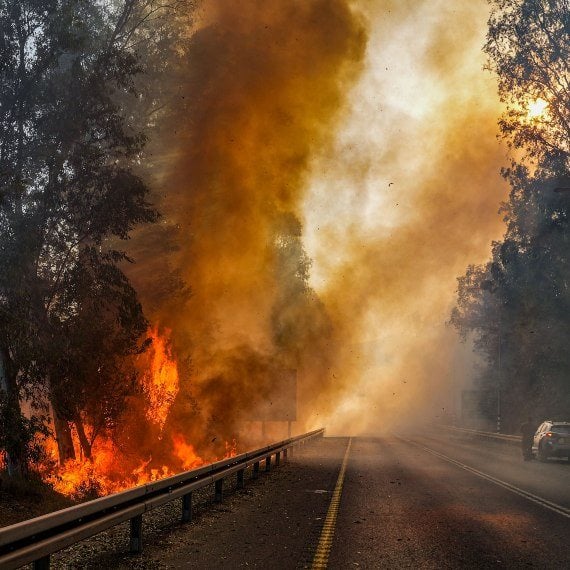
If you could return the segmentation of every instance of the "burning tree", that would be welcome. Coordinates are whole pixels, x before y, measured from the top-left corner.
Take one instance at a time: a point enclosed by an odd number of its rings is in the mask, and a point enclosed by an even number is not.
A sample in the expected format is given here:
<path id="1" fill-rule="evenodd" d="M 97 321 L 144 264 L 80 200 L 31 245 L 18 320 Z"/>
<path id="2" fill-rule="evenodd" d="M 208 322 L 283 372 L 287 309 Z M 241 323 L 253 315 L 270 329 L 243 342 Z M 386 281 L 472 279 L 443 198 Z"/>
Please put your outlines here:
<path id="1" fill-rule="evenodd" d="M 84 453 L 89 457 L 90 443 L 83 432 L 81 418 L 87 414 L 94 430 L 109 423 L 120 409 L 134 372 L 125 369 L 128 358 L 143 349 L 142 337 L 147 325 L 135 293 L 119 266 L 129 258 L 118 247 L 136 225 L 157 220 L 157 214 L 148 201 L 149 189 L 136 172 L 146 137 L 125 115 L 122 105 L 139 97 L 134 80 L 142 70 L 134 48 L 130 43 L 143 10 L 151 10 L 153 2 L 89 2 L 81 0 L 0 1 L 0 339 L 0 372 L 3 393 L 3 417 L 14 418 L 1 437 L 4 448 L 10 450 L 9 463 L 15 471 L 26 464 L 25 444 L 17 425 L 28 431 L 33 428 L 23 418 L 19 403 L 25 398 L 37 407 L 48 398 L 56 415 L 55 427 L 63 460 L 73 454 L 68 421 L 76 425 Z"/>
<path id="2" fill-rule="evenodd" d="M 5 87 L 0 95 L 0 166 L 3 174 L 0 210 L 0 340 L 6 417 L 22 417 L 20 402 L 51 403 L 60 459 L 90 473 L 116 475 L 118 462 L 127 473 L 121 482 L 106 480 L 105 491 L 117 490 L 174 469 L 187 467 L 227 452 L 225 440 L 236 434 L 225 388 L 231 385 L 246 406 L 259 378 L 270 384 L 277 357 L 283 359 L 278 368 L 326 368 L 311 355 L 329 343 L 331 323 L 307 281 L 309 261 L 302 247 L 301 227 L 294 215 L 302 178 L 313 149 L 329 138 L 329 122 L 337 113 L 344 81 L 353 76 L 352 61 L 364 53 L 364 32 L 347 4 L 317 0 L 306 10 L 292 11 L 286 1 L 276 7 L 254 2 L 236 28 L 232 3 L 219 4 L 221 25 L 192 27 L 190 1 L 130 0 L 0 0 L 0 76 Z M 134 228 L 156 219 L 144 179 L 161 180 L 169 197 L 161 204 L 162 189 L 151 197 L 164 214 L 163 222 L 137 234 L 135 251 L 153 250 L 141 271 L 131 268 L 120 241 L 128 238 Z M 204 441 L 204 423 L 221 410 L 225 431 Z M 137 295 L 153 322 L 153 348 L 143 354 L 147 326 Z M 237 330 L 253 316 L 262 344 Z M 289 34 L 292 14 L 310 50 Z M 193 309 L 185 311 L 189 294 L 182 277 L 193 286 Z M 306 53 L 326 54 L 325 62 L 316 67 Z M 280 24 L 280 42 L 273 42 L 270 22 Z M 244 144 L 234 144 L 228 131 L 242 131 Z M 146 145 L 150 129 L 161 132 L 154 145 Z M 79 452 L 93 461 L 77 465 Z M 322 19 L 318 34 L 314 34 L 314 21 Z M 273 49 L 258 50 L 268 39 Z M 140 378 L 145 367 L 155 376 Z M 239 308 L 242 320 L 228 313 Z M 207 405 L 221 401 L 212 414 Z M 47 451 L 56 457 L 54 440 Z M 234 362 L 242 365 L 238 379 Z M 265 293 L 259 312 L 259 292 Z M 207 389 L 217 392 L 209 401 Z"/>

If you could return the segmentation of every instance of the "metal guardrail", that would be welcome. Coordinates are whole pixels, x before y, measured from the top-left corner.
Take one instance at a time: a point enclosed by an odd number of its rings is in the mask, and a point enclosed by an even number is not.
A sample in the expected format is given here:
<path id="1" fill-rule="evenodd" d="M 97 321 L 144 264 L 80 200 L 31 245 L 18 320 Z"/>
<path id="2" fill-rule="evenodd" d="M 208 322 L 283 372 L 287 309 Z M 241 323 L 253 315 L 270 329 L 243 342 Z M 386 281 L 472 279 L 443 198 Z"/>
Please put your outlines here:
<path id="1" fill-rule="evenodd" d="M 56 552 L 128 520 L 130 521 L 130 551 L 138 552 L 142 551 L 142 515 L 166 503 L 180 498 L 182 502 L 181 520 L 188 523 L 192 518 L 192 492 L 211 484 L 215 486 L 214 501 L 221 502 L 223 498 L 223 480 L 236 472 L 238 488 L 243 488 L 245 470 L 253 465 L 252 479 L 259 477 L 260 463 L 264 462 L 266 472 L 271 470 L 271 457 L 275 456 L 274 465 L 280 465 L 281 453 L 286 462 L 288 449 L 324 435 L 324 427 L 317 430 L 199 468 L 118 493 L 106 496 L 0 529 L 0 569 L 11 570 L 32 562 L 35 570 L 49 569 L 51 554 Z"/>
<path id="2" fill-rule="evenodd" d="M 456 431 L 468 433 L 472 435 L 478 436 L 485 437 L 492 439 L 500 440 L 514 444 L 520 444 L 522 438 L 521 436 L 482 431 L 471 429 L 452 426 L 447 426 Z"/>

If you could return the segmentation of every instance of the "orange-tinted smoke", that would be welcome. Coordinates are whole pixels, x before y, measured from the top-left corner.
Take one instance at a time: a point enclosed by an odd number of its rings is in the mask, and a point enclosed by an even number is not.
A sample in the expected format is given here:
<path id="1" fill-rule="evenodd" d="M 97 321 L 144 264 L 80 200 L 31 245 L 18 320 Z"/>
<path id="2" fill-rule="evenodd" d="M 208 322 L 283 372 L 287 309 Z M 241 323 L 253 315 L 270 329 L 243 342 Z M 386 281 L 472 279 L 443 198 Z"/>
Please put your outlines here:
<path id="1" fill-rule="evenodd" d="M 325 423 L 345 432 L 387 426 L 402 418 L 417 417 L 429 402 L 430 409 L 448 406 L 467 371 L 454 369 L 456 347 L 453 332 L 444 326 L 454 301 L 455 280 L 468 264 L 485 260 L 491 240 L 499 238 L 503 229 L 497 211 L 506 192 L 497 172 L 506 159 L 495 138 L 499 107 L 493 77 L 484 74 L 482 52 L 488 8 L 485 2 L 331 0 L 219 2 L 207 1 L 177 84 L 179 107 L 165 133 L 153 146 L 163 165 L 156 185 L 164 218 L 157 234 L 147 235 L 136 281 L 151 321 L 170 328 L 181 373 L 180 392 L 165 428 L 173 433 L 182 428 L 197 449 L 231 436 L 237 419 L 254 419 L 257 398 L 271 396 L 271 380 L 280 368 L 299 368 L 300 415 L 310 426 Z M 321 298 L 297 295 L 295 275 L 279 265 L 278 239 L 300 240 L 297 217 L 304 222 L 303 240 L 313 261 L 313 284 Z M 275 332 L 284 323 L 294 323 L 293 332 L 286 351 L 281 350 Z M 176 270 L 192 291 L 178 294 Z"/>
<path id="2" fill-rule="evenodd" d="M 320 344 L 333 341 L 325 309 L 309 291 L 301 292 L 303 265 L 299 217 L 308 170 L 315 153 L 332 139 L 348 91 L 360 70 L 366 42 L 365 26 L 346 0 L 252 0 L 236 2 L 212 0 L 203 3 L 198 24 L 176 84 L 180 103 L 162 137 L 150 145 L 163 167 L 155 187 L 164 219 L 158 229 L 138 238 L 138 268 L 132 275 L 150 320 L 172 330 L 174 351 L 186 366 L 180 377 L 180 393 L 165 428 L 177 431 L 182 423 L 198 448 L 220 438 L 218 430 L 227 428 L 228 438 L 237 419 L 254 419 L 257 399 L 270 399 L 278 370 L 302 368 L 310 360 L 306 373 L 299 374 L 299 382 L 313 382 L 306 377 L 325 365 L 329 357 Z M 186 291 L 175 295 L 178 276 L 191 290 L 191 297 Z M 191 414 L 189 400 L 198 404 Z"/>
<path id="3" fill-rule="evenodd" d="M 446 2 L 435 0 L 404 2 L 388 1 L 359 3 L 370 18 L 372 31 L 362 79 L 351 96 L 351 113 L 340 128 L 334 146 L 324 151 L 315 168 L 305 207 L 309 252 L 313 257 L 317 289 L 333 318 L 338 334 L 345 340 L 344 349 L 335 363 L 334 374 L 338 377 L 337 412 L 326 416 L 329 426 L 344 432 L 410 425 L 418 416 L 434 418 L 455 406 L 470 371 L 459 359 L 455 333 L 446 326 L 454 299 L 457 278 L 470 263 L 481 263 L 489 254 L 491 240 L 499 238 L 504 228 L 498 212 L 506 188 L 498 173 L 506 155 L 495 139 L 500 108 L 493 76 L 482 71 L 484 60 L 480 50 L 484 40 L 488 7 L 485 2 Z"/>

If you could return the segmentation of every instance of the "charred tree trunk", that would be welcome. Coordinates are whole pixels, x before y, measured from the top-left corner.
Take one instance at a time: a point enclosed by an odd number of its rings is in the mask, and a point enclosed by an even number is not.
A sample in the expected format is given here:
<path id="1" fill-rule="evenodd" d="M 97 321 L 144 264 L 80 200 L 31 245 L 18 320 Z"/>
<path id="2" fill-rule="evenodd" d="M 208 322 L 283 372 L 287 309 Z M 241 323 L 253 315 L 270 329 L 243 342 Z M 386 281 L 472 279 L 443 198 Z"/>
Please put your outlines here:
<path id="1" fill-rule="evenodd" d="M 15 368 L 12 364 L 8 350 L 4 347 L 0 347 L 0 389 L 5 395 L 4 409 L 0 410 L 3 416 L 3 422 L 6 428 L 5 442 L 6 464 L 8 476 L 12 477 L 22 475 L 26 470 L 26 455 L 19 432 L 22 428 L 22 416 L 16 379 L 16 373 Z"/>
<path id="2" fill-rule="evenodd" d="M 67 460 L 76 458 L 71 431 L 70 424 L 59 415 L 52 401 L 52 406 L 55 434 L 58 447 L 59 461 L 62 466 Z"/>
<path id="3" fill-rule="evenodd" d="M 91 462 L 92 456 L 92 447 L 91 443 L 87 437 L 85 431 L 83 422 L 79 414 L 77 414 L 74 420 L 78 435 L 81 448 L 85 457 Z"/>

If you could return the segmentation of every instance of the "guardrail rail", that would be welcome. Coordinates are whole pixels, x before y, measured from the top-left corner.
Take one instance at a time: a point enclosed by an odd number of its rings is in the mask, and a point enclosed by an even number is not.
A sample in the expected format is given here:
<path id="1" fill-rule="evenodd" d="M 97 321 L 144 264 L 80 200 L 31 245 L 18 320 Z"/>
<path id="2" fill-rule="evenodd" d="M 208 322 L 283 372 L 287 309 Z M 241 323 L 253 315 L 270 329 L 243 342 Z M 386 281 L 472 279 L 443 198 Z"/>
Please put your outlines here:
<path id="1" fill-rule="evenodd" d="M 467 433 L 474 436 L 485 437 L 491 439 L 501 440 L 502 441 L 513 444 L 520 444 L 523 437 L 516 435 L 504 434 L 500 433 L 492 432 L 481 431 L 467 428 L 463 428 L 454 426 L 447 426 L 456 431 Z"/>
<path id="2" fill-rule="evenodd" d="M 0 529 L 0 569 L 11 570 L 33 562 L 34 570 L 48 569 L 50 565 L 50 555 L 85 539 L 126 521 L 130 521 L 130 552 L 142 552 L 142 515 L 170 501 L 181 499 L 181 518 L 185 523 L 192 520 L 192 491 L 214 484 L 214 502 L 221 502 L 223 498 L 223 487 L 224 479 L 235 473 L 237 477 L 237 489 L 244 487 L 245 469 L 253 466 L 252 479 L 259 477 L 260 464 L 264 463 L 265 471 L 271 471 L 272 456 L 277 467 L 280 463 L 282 453 L 285 462 L 289 450 L 310 440 L 324 435 L 324 427 L 305 434 L 291 438 L 196 469 L 54 512 Z"/>

